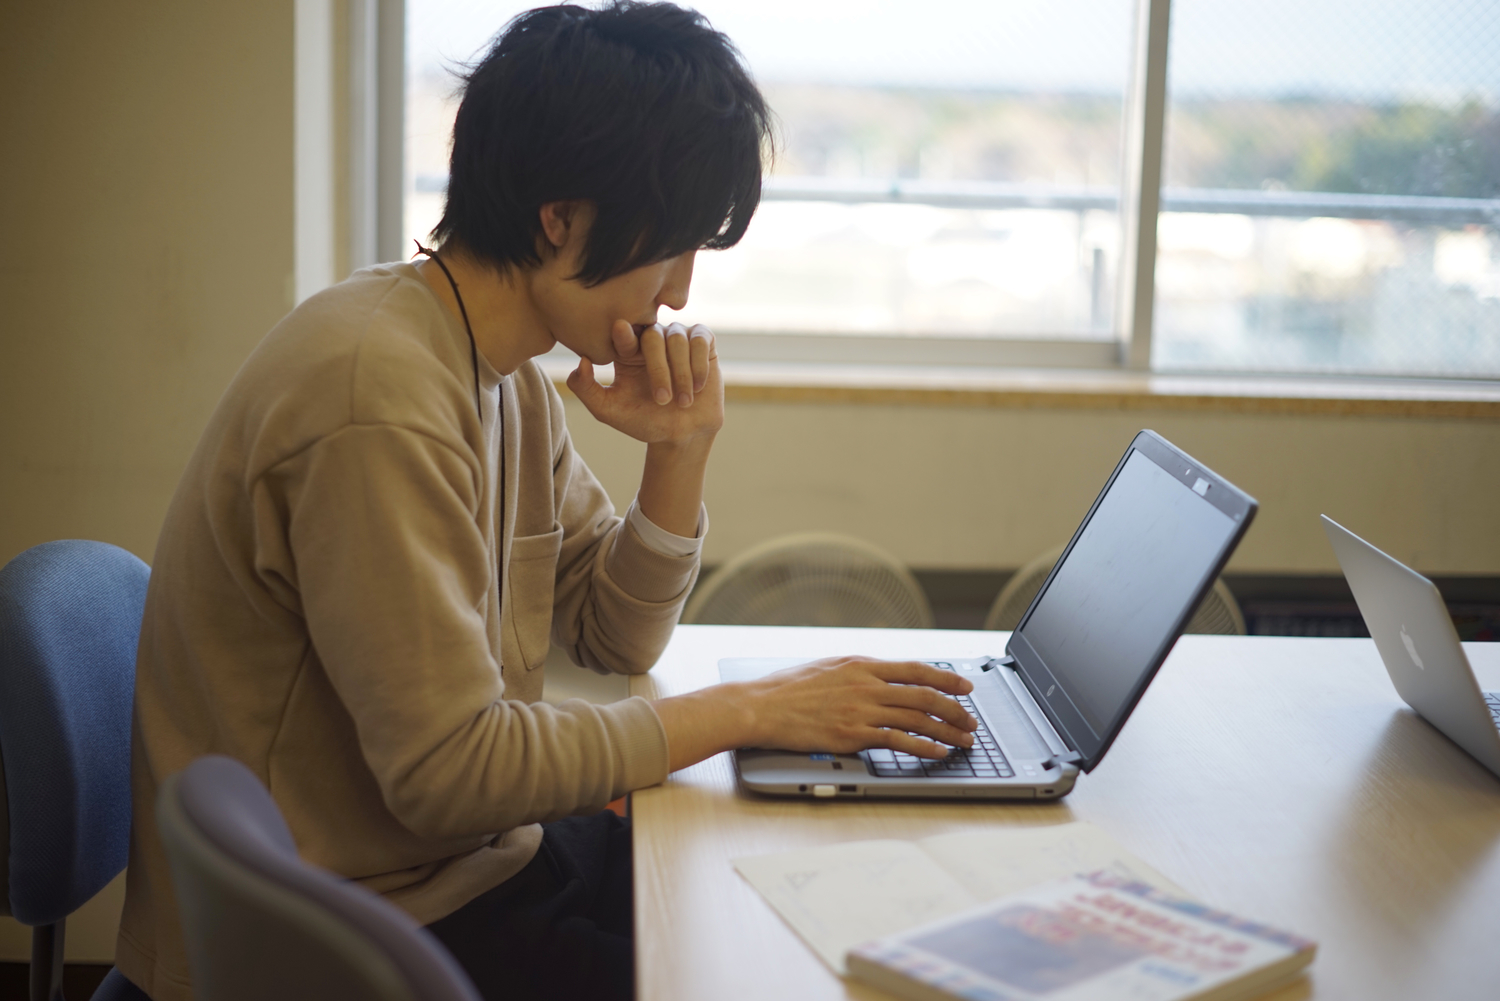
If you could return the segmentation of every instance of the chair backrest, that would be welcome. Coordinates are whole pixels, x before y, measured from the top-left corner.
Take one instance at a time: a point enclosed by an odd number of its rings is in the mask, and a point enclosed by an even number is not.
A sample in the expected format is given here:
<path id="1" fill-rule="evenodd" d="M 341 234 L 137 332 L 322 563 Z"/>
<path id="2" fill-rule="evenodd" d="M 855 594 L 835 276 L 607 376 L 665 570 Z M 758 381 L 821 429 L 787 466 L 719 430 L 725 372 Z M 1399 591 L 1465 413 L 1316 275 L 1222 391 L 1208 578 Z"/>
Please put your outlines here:
<path id="1" fill-rule="evenodd" d="M 683 616 L 684 623 L 705 624 L 930 628 L 934 619 L 924 591 L 904 565 L 880 548 L 859 539 L 833 533 L 803 533 L 775 539 L 746 551 L 713 573 L 694 593 Z"/>
<path id="2" fill-rule="evenodd" d="M 1066 546 L 1057 546 L 1035 557 L 1023 566 L 1008 580 L 991 606 L 982 628 L 996 630 L 1012 630 L 1016 627 L 1064 550 Z"/>
<path id="3" fill-rule="evenodd" d="M 1040 554 L 1018 570 L 1005 585 L 993 603 L 984 622 L 984 629 L 1012 630 L 1017 626 L 1067 545 L 1060 545 Z M 1212 588 L 1205 595 L 1183 631 L 1188 634 L 1227 634 L 1244 635 L 1247 631 L 1245 621 L 1235 598 L 1222 579 L 1216 579 Z"/>
<path id="4" fill-rule="evenodd" d="M 1183 631 L 1188 634 L 1247 635 L 1247 625 L 1237 601 L 1221 577 L 1217 578 L 1212 588 L 1206 594 Z"/>
<path id="5" fill-rule="evenodd" d="M 42 544 L 19 554 L 0 571 L 0 805 L 0 910 L 29 925 L 50 925 L 67 917 L 120 872 L 127 860 L 130 819 L 130 746 L 135 661 L 149 572 L 145 563 L 122 549 L 100 542 L 65 540 Z"/>
<path id="6" fill-rule="evenodd" d="M 203 757 L 164 783 L 158 799 L 158 822 L 176 890 L 196 997 L 205 1001 L 308 1001 L 331 998 L 358 1001 L 479 1001 L 464 971 L 434 937 L 401 910 L 370 891 L 301 861 L 282 815 L 259 780 L 242 764 L 224 756 Z"/>

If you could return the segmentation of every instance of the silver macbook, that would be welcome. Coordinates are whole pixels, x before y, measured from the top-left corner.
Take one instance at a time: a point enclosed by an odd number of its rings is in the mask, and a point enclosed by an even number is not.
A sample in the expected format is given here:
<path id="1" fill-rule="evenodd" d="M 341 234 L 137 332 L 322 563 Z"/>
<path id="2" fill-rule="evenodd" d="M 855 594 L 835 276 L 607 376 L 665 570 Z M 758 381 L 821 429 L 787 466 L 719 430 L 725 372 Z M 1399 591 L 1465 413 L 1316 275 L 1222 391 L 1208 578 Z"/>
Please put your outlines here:
<path id="1" fill-rule="evenodd" d="M 825 797 L 1048 799 L 1067 795 L 1080 771 L 1089 772 L 1098 764 L 1250 524 L 1257 502 L 1151 431 L 1142 431 L 1132 442 L 1006 645 L 1004 656 L 928 661 L 971 678 L 975 690 L 959 700 L 981 724 L 972 750 L 953 749 L 945 760 L 930 760 L 881 749 L 852 754 L 808 754 L 765 749 L 741 749 L 734 755 L 741 785 L 764 794 Z M 726 659 L 719 664 L 722 681 L 747 681 L 807 660 L 785 659 Z"/>
<path id="2" fill-rule="evenodd" d="M 1494 773 L 1500 773 L 1500 692 L 1481 692 L 1441 595 L 1432 582 L 1361 539 L 1326 516 L 1320 518 L 1369 631 L 1398 693 L 1417 713 Z"/>

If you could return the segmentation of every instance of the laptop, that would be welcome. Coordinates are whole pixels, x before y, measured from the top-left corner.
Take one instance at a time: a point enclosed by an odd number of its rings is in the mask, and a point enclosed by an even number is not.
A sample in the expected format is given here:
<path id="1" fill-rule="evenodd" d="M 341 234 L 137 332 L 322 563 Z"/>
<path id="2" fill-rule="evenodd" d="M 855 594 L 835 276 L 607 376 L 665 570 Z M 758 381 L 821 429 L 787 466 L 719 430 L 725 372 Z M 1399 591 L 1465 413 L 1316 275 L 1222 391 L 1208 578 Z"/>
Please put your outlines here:
<path id="1" fill-rule="evenodd" d="M 1434 584 L 1325 516 L 1320 518 L 1371 636 L 1398 693 L 1414 711 L 1494 773 L 1500 773 L 1500 692 L 1481 692 L 1442 598 Z"/>
<path id="2" fill-rule="evenodd" d="M 1255 500 L 1149 429 L 1135 437 L 1007 643 L 1002 656 L 928 662 L 971 679 L 974 690 L 958 700 L 980 723 L 972 750 L 952 749 L 945 760 L 928 760 L 880 748 L 855 754 L 800 753 L 766 749 L 740 749 L 734 755 L 741 786 L 764 794 L 819 797 L 1054 799 L 1071 792 L 1078 774 L 1097 767 L 1190 618 L 1245 533 L 1258 507 Z M 722 681 L 745 681 L 804 662 L 807 658 L 725 659 L 719 665 Z"/>

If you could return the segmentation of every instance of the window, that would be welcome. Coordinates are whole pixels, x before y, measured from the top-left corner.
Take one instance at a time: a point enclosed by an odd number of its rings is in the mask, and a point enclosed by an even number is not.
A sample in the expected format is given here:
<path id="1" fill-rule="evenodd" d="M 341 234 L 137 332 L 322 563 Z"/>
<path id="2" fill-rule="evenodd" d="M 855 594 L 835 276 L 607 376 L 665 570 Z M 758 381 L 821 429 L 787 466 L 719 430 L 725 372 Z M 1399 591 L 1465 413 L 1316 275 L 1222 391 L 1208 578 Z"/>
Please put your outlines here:
<path id="1" fill-rule="evenodd" d="M 731 357 L 744 359 L 1109 368 L 1126 363 L 1168 371 L 1275 371 L 1500 376 L 1500 59 L 1500 11 L 1489 0 L 1372 6 L 1349 0 L 1115 0 L 1046 4 L 969 0 L 934 6 L 896 0 L 701 0 L 695 5 L 740 46 L 780 119 L 782 145 L 760 211 L 740 247 L 700 256 L 689 315 L 713 324 Z M 451 71 L 477 55 L 504 21 L 532 3 L 407 0 L 406 236 L 424 238 L 440 213 L 456 87 Z"/>
<path id="2" fill-rule="evenodd" d="M 1155 366 L 1168 369 L 1200 368 L 1431 375 L 1500 376 L 1500 99 L 1500 7 L 1491 0 L 1439 0 L 1410 4 L 1372 4 L 1358 0 L 1175 0 L 1172 11 L 1165 186 L 1158 236 Z"/>

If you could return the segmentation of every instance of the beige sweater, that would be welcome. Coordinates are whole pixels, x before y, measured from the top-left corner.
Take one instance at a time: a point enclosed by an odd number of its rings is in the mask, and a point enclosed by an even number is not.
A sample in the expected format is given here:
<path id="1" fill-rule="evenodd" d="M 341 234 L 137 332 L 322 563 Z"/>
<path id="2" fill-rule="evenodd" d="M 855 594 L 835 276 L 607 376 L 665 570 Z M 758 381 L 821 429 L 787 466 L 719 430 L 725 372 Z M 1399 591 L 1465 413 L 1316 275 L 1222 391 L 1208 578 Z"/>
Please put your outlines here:
<path id="1" fill-rule="evenodd" d="M 602 707 L 574 701 L 555 708 L 538 702 L 550 637 L 585 667 L 628 673 L 645 672 L 663 650 L 697 570 L 697 558 L 662 556 L 621 519 L 572 446 L 556 390 L 533 363 L 502 379 L 480 358 L 480 420 L 466 334 L 409 263 L 369 269 L 305 302 L 271 332 L 238 373 L 209 423 L 171 504 L 156 551 L 138 656 L 133 757 L 134 824 L 117 964 L 157 1001 L 190 998 L 188 966 L 153 810 L 160 782 L 203 754 L 228 754 L 249 766 L 272 792 L 305 859 L 363 883 L 427 924 L 518 872 L 540 845 L 539 822 L 599 808 L 628 790 L 660 782 L 669 770 L 666 737 L 652 706 L 638 698 Z"/>

